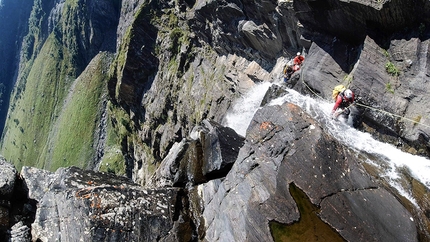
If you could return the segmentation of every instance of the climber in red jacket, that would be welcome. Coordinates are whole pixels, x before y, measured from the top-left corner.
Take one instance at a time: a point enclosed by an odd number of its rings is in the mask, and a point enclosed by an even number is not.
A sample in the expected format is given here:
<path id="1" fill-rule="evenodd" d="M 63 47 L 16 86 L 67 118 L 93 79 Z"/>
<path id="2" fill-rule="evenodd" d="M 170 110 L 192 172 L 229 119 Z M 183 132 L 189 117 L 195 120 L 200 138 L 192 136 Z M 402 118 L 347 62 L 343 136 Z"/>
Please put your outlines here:
<path id="1" fill-rule="evenodd" d="M 348 116 L 350 111 L 348 108 L 354 101 L 354 93 L 349 89 L 347 89 L 337 95 L 335 104 L 332 110 L 333 119 L 334 118 L 336 118 L 341 114 Z M 340 109 L 342 110 L 337 110 Z"/>
<path id="2" fill-rule="evenodd" d="M 296 56 L 293 60 L 293 66 L 294 64 L 293 69 L 294 71 L 298 71 L 300 68 L 305 59 L 304 56 L 303 57 L 299 51 L 296 55 Z"/>

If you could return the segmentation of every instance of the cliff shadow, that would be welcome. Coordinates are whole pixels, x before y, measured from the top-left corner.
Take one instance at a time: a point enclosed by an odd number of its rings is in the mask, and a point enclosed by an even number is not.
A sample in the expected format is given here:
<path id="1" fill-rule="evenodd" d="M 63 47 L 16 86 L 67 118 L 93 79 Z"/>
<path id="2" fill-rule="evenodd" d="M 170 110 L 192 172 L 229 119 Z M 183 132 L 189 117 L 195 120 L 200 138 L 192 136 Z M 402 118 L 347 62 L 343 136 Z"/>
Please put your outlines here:
<path id="1" fill-rule="evenodd" d="M 6 210 L 9 217 L 6 222 L 3 216 L 0 227 L 0 241 L 12 241 L 16 240 L 23 241 L 31 241 L 31 226 L 35 219 L 37 207 L 37 201 L 33 199 L 29 198 L 29 190 L 25 180 L 24 180 L 18 176 L 16 176 L 12 197 L 7 200 L 0 200 L 0 211 L 4 216 Z M 8 225 L 5 228 L 4 225 Z"/>

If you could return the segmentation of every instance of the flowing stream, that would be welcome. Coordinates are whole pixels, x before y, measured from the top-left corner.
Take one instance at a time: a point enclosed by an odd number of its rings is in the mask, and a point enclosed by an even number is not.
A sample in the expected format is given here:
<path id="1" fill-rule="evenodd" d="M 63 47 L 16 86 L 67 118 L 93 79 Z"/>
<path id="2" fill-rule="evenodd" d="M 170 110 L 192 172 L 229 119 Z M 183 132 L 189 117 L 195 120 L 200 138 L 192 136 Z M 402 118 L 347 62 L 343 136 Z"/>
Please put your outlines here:
<path id="1" fill-rule="evenodd" d="M 410 194 L 401 185 L 401 172 L 409 171 L 410 175 L 423 183 L 426 187 L 430 188 L 430 160 L 420 156 L 415 156 L 411 154 L 403 152 L 391 144 L 383 143 L 372 138 L 370 134 L 359 131 L 342 122 L 333 120 L 329 117 L 334 103 L 323 100 L 305 96 L 291 89 L 287 88 L 288 94 L 271 101 L 268 105 L 281 105 L 286 102 L 292 103 L 298 105 L 320 123 L 322 127 L 340 142 L 353 149 L 359 152 L 365 152 L 379 158 L 377 165 L 374 161 L 368 160 L 367 162 L 379 168 L 386 173 L 379 176 L 383 177 L 404 196 L 409 199 L 412 203 L 417 204 Z M 251 121 L 254 114 L 260 108 L 260 104 L 266 92 L 271 85 L 280 85 L 275 83 L 263 83 L 257 85 L 240 99 L 234 106 L 231 111 L 227 114 L 224 125 L 233 129 L 240 135 L 245 136 L 247 127 Z"/>

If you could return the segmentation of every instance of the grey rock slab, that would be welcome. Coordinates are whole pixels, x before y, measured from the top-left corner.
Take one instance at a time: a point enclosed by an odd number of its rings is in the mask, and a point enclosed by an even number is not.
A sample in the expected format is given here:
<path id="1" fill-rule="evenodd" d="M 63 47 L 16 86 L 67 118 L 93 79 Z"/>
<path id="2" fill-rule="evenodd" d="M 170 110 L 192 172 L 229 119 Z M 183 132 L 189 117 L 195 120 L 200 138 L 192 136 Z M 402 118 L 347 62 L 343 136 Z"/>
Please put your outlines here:
<path id="1" fill-rule="evenodd" d="M 245 144 L 239 152 L 238 158 L 228 175 L 219 184 L 217 189 L 213 187 L 217 183 L 211 183 L 207 192 L 203 194 L 205 207 L 203 213 L 205 221 L 206 235 L 208 241 L 273 241 L 269 227 L 269 221 L 276 221 L 287 225 L 299 220 L 300 214 L 295 201 L 289 191 L 289 186 L 292 182 L 305 193 L 313 204 L 323 208 L 325 221 L 347 239 L 362 235 L 363 241 L 378 238 L 391 238 L 400 231 L 398 227 L 390 227 L 394 222 L 381 219 L 374 222 L 373 226 L 366 227 L 366 233 L 358 234 L 354 232 L 354 226 L 341 226 L 342 216 L 349 213 L 348 221 L 343 221 L 343 224 L 353 224 L 364 216 L 373 214 L 377 218 L 384 218 L 386 211 L 392 211 L 395 223 L 403 223 L 407 225 L 402 232 L 410 236 L 416 236 L 416 230 L 412 229 L 411 216 L 395 197 L 379 186 L 362 166 L 356 153 L 338 142 L 324 131 L 320 125 L 296 105 L 287 103 L 277 106 L 266 106 L 257 111 L 248 129 Z M 332 201 L 336 195 L 347 196 L 345 191 L 364 191 L 350 194 L 365 194 L 350 196 L 343 200 L 343 207 L 338 206 L 337 214 L 326 215 L 328 201 Z M 376 206 L 366 207 L 362 203 L 363 197 L 368 197 Z M 375 204 L 384 204 L 384 211 L 373 211 L 380 208 Z M 352 209 L 357 203 L 362 209 Z M 379 192 L 373 194 L 372 189 Z M 346 232 L 340 233 L 343 228 Z"/>
<path id="2" fill-rule="evenodd" d="M 417 236 L 417 230 L 411 214 L 405 209 L 395 197 L 384 189 L 365 189 L 367 190 L 347 191 L 338 193 L 323 200 L 321 206 L 320 217 L 332 226 L 348 241 L 397 241 L 401 242 L 418 241 Z"/>
<path id="3" fill-rule="evenodd" d="M 2 199 L 9 200 L 12 195 L 15 184 L 15 183 L 17 176 L 17 172 L 16 168 L 12 164 L 8 162 L 2 157 L 0 157 L 0 200 Z"/>
<path id="4" fill-rule="evenodd" d="M 156 189 L 145 189 L 126 178 L 104 173 L 82 170 L 75 167 L 61 168 L 54 173 L 50 173 L 39 169 L 24 167 L 22 173 L 23 178 L 28 186 L 30 197 L 38 201 L 36 216 L 31 231 L 33 240 L 50 241 L 103 241 L 107 240 L 122 241 L 136 241 L 140 240 L 147 241 L 163 238 L 167 238 L 174 225 L 174 218 L 177 189 L 172 188 Z"/>

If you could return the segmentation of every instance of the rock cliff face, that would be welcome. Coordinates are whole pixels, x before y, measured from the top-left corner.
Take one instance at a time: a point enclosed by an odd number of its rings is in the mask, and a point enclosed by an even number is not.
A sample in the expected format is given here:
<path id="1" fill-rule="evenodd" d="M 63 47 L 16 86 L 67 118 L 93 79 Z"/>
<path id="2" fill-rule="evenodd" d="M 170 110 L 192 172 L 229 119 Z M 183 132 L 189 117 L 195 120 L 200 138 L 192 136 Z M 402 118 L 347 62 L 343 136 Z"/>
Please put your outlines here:
<path id="1" fill-rule="evenodd" d="M 59 170 L 53 173 L 34 168 L 26 167 L 20 172 L 24 182 L 20 190 L 28 190 L 28 201 L 37 201 L 37 210 L 34 202 L 27 202 L 32 219 L 18 228 L 12 228 L 10 234 L 27 242 L 30 230 L 32 241 L 75 240 L 104 241 L 109 238 L 114 240 L 153 241 L 272 241 L 274 236 L 311 240 L 323 239 L 329 241 L 425 241 L 428 237 L 420 224 L 415 222 L 427 218 L 418 216 L 407 209 L 379 178 L 368 173 L 361 155 L 338 142 L 325 132 L 323 127 L 297 106 L 286 103 L 280 106 L 267 106 L 256 113 L 249 127 L 244 145 L 236 153 L 220 148 L 218 155 L 213 156 L 214 147 L 225 147 L 225 141 L 222 137 L 228 130 L 218 127 L 218 131 L 208 122 L 200 128 L 199 146 L 190 145 L 186 152 L 170 153 L 170 161 L 181 160 L 179 168 L 174 162 L 165 162 L 155 176 L 155 188 L 145 188 L 127 179 L 108 174 L 82 170 L 74 167 Z M 6 174 L 2 192 L 8 202 L 17 181 L 16 171 L 3 161 L 2 169 Z M 208 163 L 215 167 L 220 161 L 227 162 L 235 158 L 235 162 L 224 178 L 208 177 L 208 166 L 201 163 Z M 313 204 L 315 210 L 306 209 L 305 204 Z M 311 219 L 306 218 L 315 213 L 319 215 Z M 7 213 L 2 213 L 2 220 L 7 219 Z M 185 176 L 189 180 L 177 180 Z M 207 159 L 198 159 L 200 154 Z M 27 231 L 24 235 L 18 231 Z M 230 133 L 233 141 L 235 135 Z"/>
<path id="2" fill-rule="evenodd" d="M 314 40 L 308 52 L 306 62 L 301 71 L 301 80 L 295 88 L 311 94 L 315 92 L 325 99 L 330 99 L 331 91 L 336 84 L 344 84 L 354 90 L 360 99 L 358 106 L 363 113 L 362 118 L 364 128 L 384 140 L 397 145 L 401 148 L 410 152 L 416 153 L 429 157 L 429 128 L 425 120 L 428 112 L 425 107 L 429 101 L 426 94 L 428 90 L 426 83 L 429 78 L 428 66 L 429 62 L 428 53 L 428 33 L 421 29 L 416 28 L 406 33 L 399 33 L 387 36 L 382 34 L 375 39 L 367 35 L 359 45 L 354 45 L 336 37 L 323 37 L 319 34 L 313 35 Z M 386 37 L 384 45 L 379 44 L 379 40 Z"/>
<path id="3" fill-rule="evenodd" d="M 132 113 L 135 128 L 140 138 L 127 138 L 126 153 L 134 152 L 134 157 L 129 160 L 137 160 L 139 164 L 134 164 L 134 178 L 144 183 L 151 165 L 146 162 L 155 159 L 158 163 L 167 154 L 170 147 L 188 134 L 198 120 L 209 118 L 222 123 L 226 111 L 231 105 L 233 99 L 251 87 L 256 82 L 277 80 L 284 64 L 284 59 L 301 48 L 306 48 L 306 60 L 296 89 L 306 93 L 311 89 L 328 100 L 333 86 L 342 83 L 351 87 L 362 100 L 360 107 L 362 127 L 384 140 L 400 145 L 404 150 L 428 156 L 428 129 L 425 123 L 426 112 L 418 107 L 425 107 L 426 97 L 420 93 L 427 78 L 427 63 L 426 18 L 417 18 L 425 12 L 418 11 L 416 16 L 409 16 L 410 8 L 394 2 L 353 2 L 329 1 L 321 6 L 305 1 L 288 1 L 268 2 L 258 5 L 244 1 L 239 2 L 211 1 L 207 2 L 179 2 L 177 8 L 162 16 L 159 21 L 153 21 L 151 26 L 145 26 L 148 22 L 145 6 L 134 21 L 144 21 L 143 25 L 135 23 L 131 31 L 144 31 L 147 35 L 152 33 L 153 38 L 131 36 L 121 40 L 127 54 L 115 69 L 119 70 L 110 83 L 111 96 L 120 101 L 124 100 L 124 108 Z M 167 23 L 175 30 L 168 35 L 159 22 Z M 354 22 L 356 26 L 352 31 L 336 32 L 346 28 L 348 22 Z M 170 51 L 160 55 L 152 50 L 157 46 Z M 134 49 L 140 48 L 140 57 L 133 57 Z M 418 2 L 422 10 L 427 8 L 427 2 Z M 361 13 L 359 21 L 351 18 L 357 12 Z M 332 16 L 323 22 L 317 20 L 328 14 Z M 155 11 L 162 11 L 160 7 L 148 4 Z M 200 110 L 189 117 L 190 110 Z M 143 101 L 126 101 L 133 97 Z M 368 10 L 376 11 L 374 15 L 368 15 Z M 136 69 L 136 65 L 151 69 Z M 154 28 L 159 30 L 156 39 L 155 35 Z M 177 72 L 176 76 L 168 75 L 173 71 Z M 166 3 L 161 7 L 173 7 Z M 135 145 L 143 140 L 143 145 Z M 151 155 L 146 150 L 153 150 Z"/>
<path id="4" fill-rule="evenodd" d="M 303 52 L 306 58 L 301 70 L 293 75 L 288 86 L 301 93 L 329 101 L 334 85 L 343 84 L 353 89 L 358 98 L 356 128 L 411 153 L 430 157 L 428 110 L 429 50 L 429 1 L 418 0 L 411 4 L 401 1 L 272 0 L 266 1 L 146 1 L 140 0 L 118 1 L 35 1 L 29 24 L 29 31 L 23 42 L 13 102 L 1 143 L 1 150 L 7 160 L 19 168 L 20 172 L 6 161 L 1 161 L 0 198 L 0 239 L 15 241 L 106 241 L 268 241 L 279 240 L 376 241 L 430 241 L 429 184 L 420 183 L 405 167 L 399 179 L 408 196 L 402 194 L 383 177 L 383 158 L 347 147 L 328 132 L 326 126 L 294 104 L 271 105 L 270 101 L 292 90 L 273 85 L 248 127 L 244 138 L 226 125 L 227 114 L 243 95 L 260 82 L 279 83 L 284 66 L 298 50 Z"/>
<path id="5" fill-rule="evenodd" d="M 294 7 L 297 11 L 297 16 L 306 29 L 322 33 L 328 33 L 354 43 L 361 43 L 368 34 L 373 38 L 382 41 L 386 41 L 388 36 L 405 28 L 418 25 L 421 23 L 425 24 L 429 22 L 428 11 L 430 7 L 429 1 L 421 0 L 416 1 L 412 4 L 399 0 L 391 1 L 386 0 L 378 1 L 367 0 L 339 1 L 324 0 L 324 1 L 300 0 L 294 2 Z"/>

